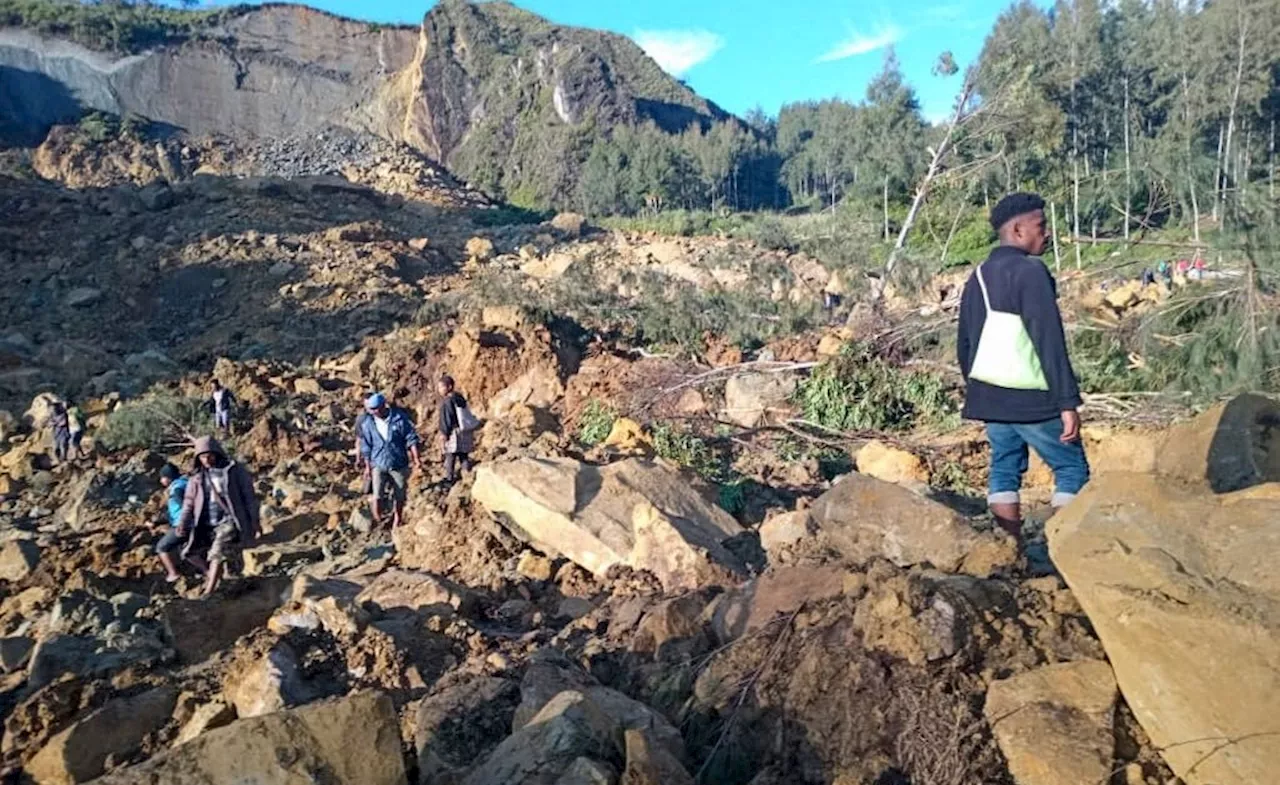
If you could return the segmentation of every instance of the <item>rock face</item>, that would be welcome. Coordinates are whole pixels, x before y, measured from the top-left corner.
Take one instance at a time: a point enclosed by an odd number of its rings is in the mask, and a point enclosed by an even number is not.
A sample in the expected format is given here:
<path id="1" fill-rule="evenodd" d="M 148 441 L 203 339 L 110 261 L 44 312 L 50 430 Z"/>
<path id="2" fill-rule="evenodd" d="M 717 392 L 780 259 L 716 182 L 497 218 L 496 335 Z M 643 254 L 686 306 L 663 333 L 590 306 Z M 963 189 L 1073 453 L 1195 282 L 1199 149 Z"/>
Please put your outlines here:
<path id="1" fill-rule="evenodd" d="M 732 376 L 725 384 L 725 415 L 735 423 L 748 428 L 756 427 L 765 421 L 771 411 L 785 406 L 796 389 L 796 378 L 792 375 L 773 373 L 752 373 Z"/>
<path id="2" fill-rule="evenodd" d="M 1226 403 L 1215 406 L 1194 419 L 1169 429 L 1156 454 L 1156 472 L 1188 482 L 1207 483 L 1213 491 L 1220 493 L 1242 489 L 1259 483 L 1280 481 L 1280 403 L 1264 396 L 1248 394 L 1239 396 Z"/>
<path id="3" fill-rule="evenodd" d="M 55 736 L 26 765 L 27 773 L 40 785 L 70 785 L 88 781 L 100 775 L 109 756 L 125 754 L 137 748 L 148 734 L 164 725 L 169 720 L 177 698 L 177 690 L 172 687 L 158 687 L 131 698 L 114 700 Z"/>
<path id="4" fill-rule="evenodd" d="M 1113 474 L 1092 481 L 1078 499 L 1051 520 L 1047 528 L 1051 556 L 1098 633 L 1129 707 L 1174 771 L 1191 785 L 1240 785 L 1268 781 L 1280 767 L 1280 716 L 1275 709 L 1280 699 L 1280 581 L 1274 568 L 1280 552 L 1280 486 L 1271 484 L 1221 496 L 1190 490 L 1157 476 Z"/>
<path id="5" fill-rule="evenodd" d="M 137 766 L 110 774 L 97 780 L 98 785 L 140 785 L 163 782 L 167 785 L 237 785 L 250 782 L 260 785 L 289 785 L 317 781 L 317 772 L 323 772 L 323 781 L 331 785 L 406 785 L 396 715 L 391 700 L 382 694 L 365 692 L 284 712 L 238 721 L 228 726 L 205 732 L 193 740 Z"/>
<path id="6" fill-rule="evenodd" d="M 993 683 L 989 689 L 984 711 L 1016 782 L 1020 785 L 1072 785 L 1107 782 L 1111 773 L 1114 747 L 1113 724 L 1116 684 L 1110 667 L 1106 662 L 1089 660 L 1052 665 Z"/>
<path id="7" fill-rule="evenodd" d="M 569 459 L 525 458 L 510 462 L 484 465 L 478 468 L 472 497 L 492 513 L 508 519 L 544 553 L 561 554 L 602 578 L 614 564 L 653 571 L 667 589 L 695 588 L 743 569 L 739 559 L 721 543 L 742 530 L 731 516 L 705 500 L 679 474 L 643 460 L 630 459 L 599 468 Z"/>
<path id="8" fill-rule="evenodd" d="M 593 124 L 601 128 L 650 120 L 677 133 L 693 123 L 728 117 L 663 71 L 630 40 L 618 35 L 554 25 L 508 4 L 490 5 L 450 0 L 435 5 L 418 29 L 356 22 L 300 6 L 283 5 L 233 11 L 212 20 L 191 39 L 127 55 L 92 51 L 79 44 L 15 28 L 0 29 L 0 110 L 17 142 L 36 145 L 52 125 L 78 119 L 82 106 L 119 115 L 135 114 L 198 134 L 267 138 L 314 133 L 332 125 L 372 133 L 413 146 L 469 178 L 489 153 L 511 159 L 504 172 L 537 163 L 532 156 L 559 155 L 522 136 L 534 134 L 551 144 L 565 146 L 565 133 L 545 134 L 542 127 Z M 560 183 L 542 183 L 540 196 L 549 196 Z"/>
<path id="9" fill-rule="evenodd" d="M 818 527 L 817 542 L 840 554 L 846 560 L 857 563 L 876 557 L 886 558 L 901 566 L 929 563 L 943 571 L 964 573 L 985 577 L 996 569 L 1011 565 L 1017 557 L 1013 541 L 1002 535 L 977 531 L 961 516 L 945 506 L 896 485 L 855 473 L 846 476 L 814 503 L 809 514 Z"/>

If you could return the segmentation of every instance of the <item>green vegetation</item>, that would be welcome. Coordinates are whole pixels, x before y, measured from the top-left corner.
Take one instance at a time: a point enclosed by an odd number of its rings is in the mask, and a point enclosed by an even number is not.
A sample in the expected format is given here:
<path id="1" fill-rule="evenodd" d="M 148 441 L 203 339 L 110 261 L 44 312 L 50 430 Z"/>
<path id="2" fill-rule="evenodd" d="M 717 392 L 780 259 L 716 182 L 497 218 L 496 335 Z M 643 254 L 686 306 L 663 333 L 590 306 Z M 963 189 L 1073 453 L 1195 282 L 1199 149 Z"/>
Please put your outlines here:
<path id="1" fill-rule="evenodd" d="M 188 442 L 193 434 L 208 433 L 213 425 L 202 398 L 186 397 L 163 393 L 149 396 L 124 403 L 108 415 L 103 427 L 96 436 L 98 442 L 111 451 L 127 449 L 152 449 L 168 443 Z"/>
<path id="2" fill-rule="evenodd" d="M 0 0 L 0 26 L 26 27 L 48 35 L 64 37 L 93 49 L 123 53 L 136 53 L 152 47 L 200 37 L 215 24 L 228 16 L 243 13 L 247 7 L 237 6 L 208 10 L 190 10 L 149 2 L 82 2 L 78 0 Z"/>
<path id="3" fill-rule="evenodd" d="M 957 392 L 934 373 L 901 369 L 862 347 L 850 346 L 839 356 L 816 368 L 810 377 L 801 381 L 796 394 L 796 399 L 807 421 L 822 427 L 838 431 L 882 431 L 907 430 L 920 427 L 943 429 L 958 426 Z"/>
<path id="4" fill-rule="evenodd" d="M 586 405 L 579 419 L 579 441 L 588 446 L 594 446 L 603 442 L 609 435 L 618 416 L 615 410 L 596 399 L 591 399 Z"/>
<path id="5" fill-rule="evenodd" d="M 732 456 L 729 450 L 717 446 L 692 431 L 670 423 L 658 422 L 652 428 L 651 433 L 655 454 L 693 472 L 717 488 L 717 505 L 732 515 L 740 515 L 746 508 L 748 492 L 754 483 L 735 472 L 731 466 Z"/>

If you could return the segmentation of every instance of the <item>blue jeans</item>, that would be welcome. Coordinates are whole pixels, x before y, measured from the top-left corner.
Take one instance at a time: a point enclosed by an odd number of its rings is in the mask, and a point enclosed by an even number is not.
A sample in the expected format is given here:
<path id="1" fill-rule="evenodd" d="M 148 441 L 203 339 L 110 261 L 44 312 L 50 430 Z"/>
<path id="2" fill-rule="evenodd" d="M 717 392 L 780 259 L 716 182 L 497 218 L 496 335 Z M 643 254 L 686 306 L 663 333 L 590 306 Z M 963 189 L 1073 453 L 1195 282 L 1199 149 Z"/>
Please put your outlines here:
<path id="1" fill-rule="evenodd" d="M 1065 444 L 1060 441 L 1064 425 L 1059 417 L 1036 423 L 987 423 L 986 429 L 991 451 L 988 501 L 993 504 L 1018 503 L 1022 479 L 1029 465 L 1029 447 L 1034 450 L 1053 472 L 1055 483 L 1055 491 L 1052 501 L 1054 507 L 1064 506 L 1080 491 L 1090 478 L 1090 470 L 1081 440 Z"/>

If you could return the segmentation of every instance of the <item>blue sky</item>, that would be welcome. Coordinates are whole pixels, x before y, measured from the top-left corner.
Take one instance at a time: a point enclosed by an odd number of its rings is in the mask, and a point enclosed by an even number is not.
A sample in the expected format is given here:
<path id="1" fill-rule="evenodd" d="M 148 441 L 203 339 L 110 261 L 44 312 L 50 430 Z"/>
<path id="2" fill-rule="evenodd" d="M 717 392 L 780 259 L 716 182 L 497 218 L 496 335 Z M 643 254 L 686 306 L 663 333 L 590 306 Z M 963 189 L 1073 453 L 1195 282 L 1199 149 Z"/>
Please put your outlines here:
<path id="1" fill-rule="evenodd" d="M 516 0 L 516 4 L 562 24 L 607 29 L 634 37 L 667 70 L 686 79 L 695 90 L 733 113 L 742 114 L 757 104 L 773 115 L 784 102 L 837 96 L 860 101 L 870 78 L 879 70 L 886 46 L 893 46 L 930 119 L 946 116 L 960 78 L 942 79 L 929 74 L 938 54 L 950 49 L 963 67 L 975 58 L 996 17 L 1010 0 L 861 0 L 589 0 Z M 381 22 L 418 23 L 431 4 L 398 0 L 303 0 L 341 15 Z"/>

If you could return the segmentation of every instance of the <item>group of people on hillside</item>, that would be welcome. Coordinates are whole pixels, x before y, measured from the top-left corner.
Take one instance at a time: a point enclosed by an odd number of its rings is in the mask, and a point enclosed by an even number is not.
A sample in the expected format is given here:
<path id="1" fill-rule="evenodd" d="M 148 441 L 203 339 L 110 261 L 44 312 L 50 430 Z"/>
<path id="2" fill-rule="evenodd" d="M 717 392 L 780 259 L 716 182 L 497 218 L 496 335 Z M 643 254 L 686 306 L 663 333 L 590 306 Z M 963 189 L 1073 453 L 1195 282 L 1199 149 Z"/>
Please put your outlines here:
<path id="1" fill-rule="evenodd" d="M 195 440 L 193 465 L 186 474 L 170 462 L 161 469 L 160 482 L 165 492 L 166 530 L 155 547 L 169 583 L 180 580 L 179 558 L 192 566 L 204 577 L 203 595 L 213 594 L 231 562 L 242 548 L 253 543 L 259 532 L 259 510 L 250 473 L 244 465 L 231 458 L 215 438 L 203 437 Z M 364 400 L 364 410 L 356 421 L 356 463 L 361 472 L 375 522 L 385 521 L 389 496 L 391 528 L 401 525 L 412 471 L 423 469 L 418 433 L 407 410 L 393 406 L 384 393 L 374 392 Z M 436 387 L 441 400 L 436 417 L 443 450 L 446 485 L 451 485 L 459 479 L 459 469 L 470 471 L 475 429 L 480 425 L 450 376 L 442 376 Z M 229 432 L 233 395 L 216 380 L 212 381 L 210 403 L 218 430 Z"/>
<path id="2" fill-rule="evenodd" d="M 1159 280 L 1171 286 L 1179 282 L 1204 280 L 1206 272 L 1206 265 L 1203 258 L 1197 253 L 1193 260 L 1183 259 L 1173 262 L 1163 260 L 1158 262 L 1155 268 L 1147 267 L 1143 269 L 1140 278 L 1143 287 L 1154 284 Z"/>
<path id="3" fill-rule="evenodd" d="M 989 216 L 1001 244 L 972 273 L 962 293 L 956 353 L 966 385 L 963 417 L 984 422 L 991 453 L 987 502 L 997 524 L 1021 542 L 1023 525 L 1020 489 L 1032 449 L 1052 468 L 1056 487 L 1050 503 L 1056 509 L 1068 504 L 1088 482 L 1091 470 L 1081 441 L 1080 390 L 1069 357 L 1054 279 L 1040 257 L 1049 241 L 1042 197 L 1018 192 L 1004 197 Z M 234 552 L 257 538 L 259 515 L 251 474 L 210 436 L 195 440 L 193 465 L 186 474 L 170 463 L 160 472 L 167 494 L 168 530 L 156 547 L 168 581 L 177 581 L 179 556 L 205 575 L 204 594 L 215 591 Z M 375 521 L 382 522 L 389 511 L 391 528 L 401 524 L 412 472 L 423 470 L 421 442 L 411 417 L 379 391 L 368 395 L 356 424 L 355 454 Z M 449 376 L 439 379 L 436 426 L 441 437 L 446 485 L 456 482 L 459 469 L 470 470 L 477 420 Z M 231 394 L 215 382 L 211 397 L 215 411 L 228 412 L 216 424 L 229 431 Z"/>

